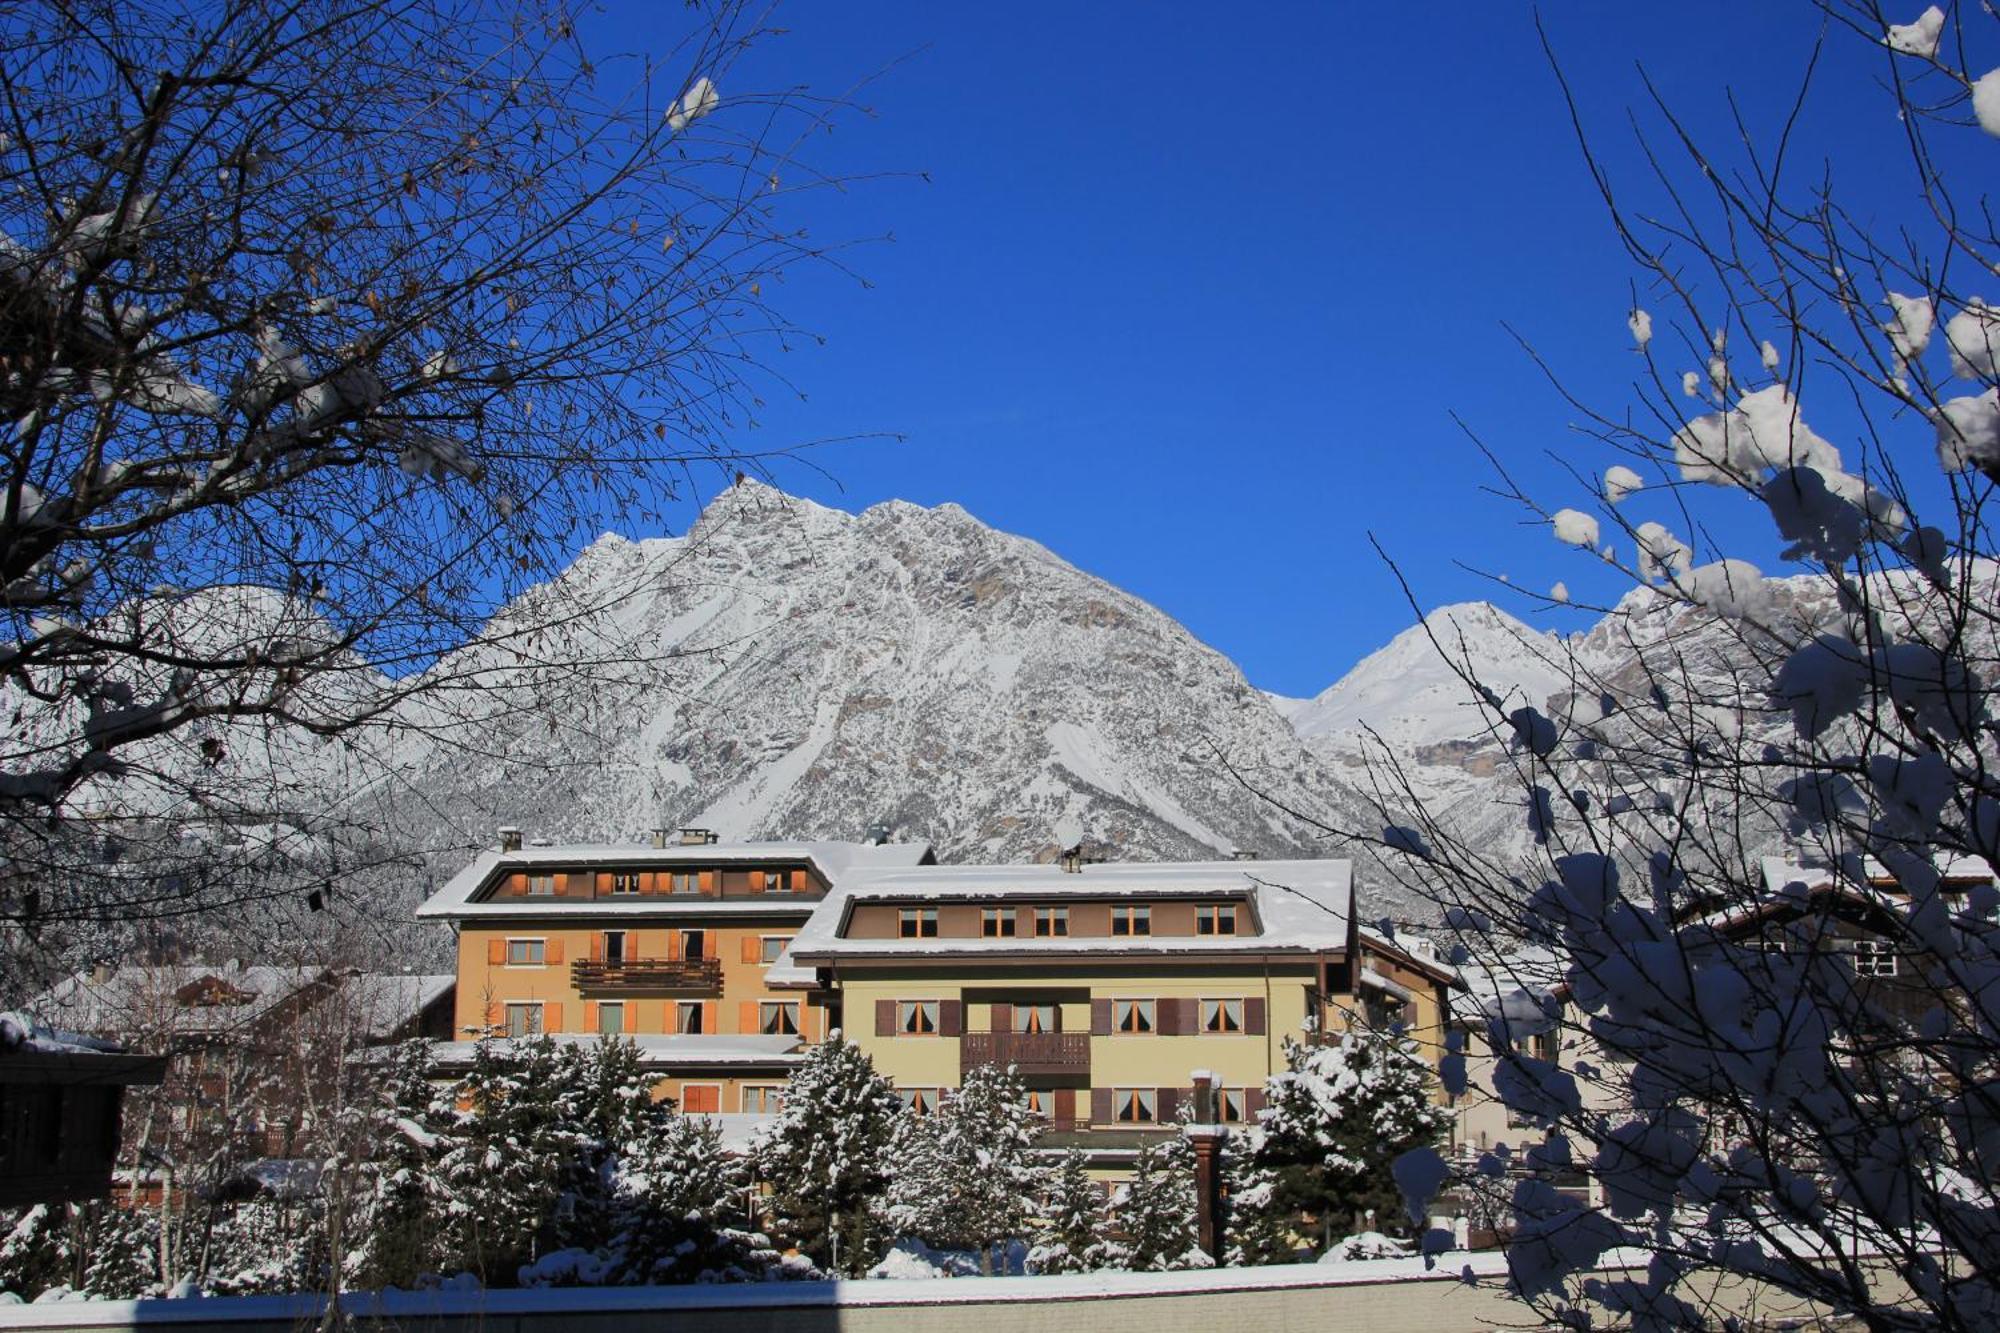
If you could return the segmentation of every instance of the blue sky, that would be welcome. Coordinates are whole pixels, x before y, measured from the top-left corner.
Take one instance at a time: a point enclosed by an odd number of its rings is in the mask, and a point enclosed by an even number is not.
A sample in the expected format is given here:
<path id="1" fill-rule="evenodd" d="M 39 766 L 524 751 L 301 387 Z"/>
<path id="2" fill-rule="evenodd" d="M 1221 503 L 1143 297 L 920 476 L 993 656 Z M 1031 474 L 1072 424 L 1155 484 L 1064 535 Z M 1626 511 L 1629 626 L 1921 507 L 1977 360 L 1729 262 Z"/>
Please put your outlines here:
<path id="1" fill-rule="evenodd" d="M 1489 596 L 1537 623 L 1575 629 L 1583 614 L 1534 609 L 1486 575 L 1612 599 L 1621 585 L 1483 490 L 1492 475 L 1450 415 L 1455 412 L 1554 506 L 1584 499 L 1550 451 L 1592 471 L 1610 460 L 1568 430 L 1574 415 L 1502 327 L 1511 323 L 1587 401 L 1618 409 L 1638 368 L 1624 326 L 1633 274 L 1590 184 L 1526 5 L 1134 4 L 988 6 L 858 0 L 785 9 L 786 35 L 749 59 L 744 77 L 837 92 L 875 75 L 856 97 L 873 114 L 849 117 L 813 154 L 830 171 L 900 173 L 809 204 L 819 235 L 894 236 L 848 256 L 872 287 L 824 272 L 795 273 L 777 296 L 782 310 L 828 340 L 779 363 L 807 400 L 772 393 L 749 449 L 872 433 L 905 437 L 812 450 L 812 466 L 778 465 L 777 480 L 792 491 L 853 510 L 894 496 L 930 505 L 951 500 L 1158 605 L 1239 664 L 1260 688 L 1313 694 L 1412 620 L 1368 533 L 1397 560 L 1424 606 Z M 1543 18 L 1613 172 L 1638 182 L 1626 108 L 1642 101 L 1638 61 L 1704 136 L 1728 138 L 1723 89 L 1733 88 L 1754 130 L 1776 132 L 1818 23 L 1808 4 L 1545 4 Z M 1856 176 L 1897 171 L 1895 124 L 1882 99 L 1862 94 L 1881 59 L 1852 37 L 1837 42 L 1795 153 L 1815 168 L 1829 154 Z M 613 6 L 595 45 L 663 51 L 679 6 Z"/>

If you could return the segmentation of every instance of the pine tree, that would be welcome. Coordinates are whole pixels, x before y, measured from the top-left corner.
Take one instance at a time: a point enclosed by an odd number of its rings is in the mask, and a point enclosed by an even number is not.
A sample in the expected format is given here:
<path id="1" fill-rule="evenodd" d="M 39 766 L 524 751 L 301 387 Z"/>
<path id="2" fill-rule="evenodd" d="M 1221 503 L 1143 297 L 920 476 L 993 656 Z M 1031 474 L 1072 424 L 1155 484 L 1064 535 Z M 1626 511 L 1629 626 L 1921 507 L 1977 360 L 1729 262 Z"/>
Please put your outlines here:
<path id="1" fill-rule="evenodd" d="M 1224 1153 L 1223 1164 L 1225 1192 L 1224 1207 L 1225 1262 L 1232 1266 L 1252 1266 L 1295 1262 L 1299 1252 L 1296 1212 L 1280 1205 L 1275 1198 L 1276 1175 L 1273 1169 L 1257 1161 L 1255 1143 L 1245 1143 Z"/>
<path id="2" fill-rule="evenodd" d="M 82 1281 L 77 1291 L 96 1300 L 130 1300 L 159 1294 L 159 1222 L 156 1213 L 146 1209 L 129 1209 L 102 1202 L 85 1206 L 79 1247 L 82 1261 Z"/>
<path id="3" fill-rule="evenodd" d="M 1023 1235 L 1046 1174 L 1032 1156 L 1039 1123 L 1026 1106 L 1025 1088 L 1016 1071 L 984 1064 L 966 1072 L 959 1088 L 946 1094 L 934 1114 L 907 1117 L 899 1128 L 893 1173 L 884 1214 L 895 1236 L 919 1238 L 935 1249 L 978 1251 L 983 1269 L 990 1272 L 993 1246 Z"/>
<path id="4" fill-rule="evenodd" d="M 905 1108 L 890 1085 L 876 1072 L 867 1056 L 834 1031 L 824 1043 L 811 1048 L 786 1085 L 783 1108 L 754 1150 L 757 1176 L 771 1186 L 770 1211 L 778 1237 L 796 1246 L 823 1269 L 832 1269 L 837 1231 L 840 1273 L 857 1277 L 874 1264 L 881 1239 L 878 1206 L 889 1177 L 889 1154 Z"/>
<path id="5" fill-rule="evenodd" d="M 1114 1248 L 1117 1266 L 1139 1270 L 1158 1271 L 1212 1266 L 1213 1260 L 1200 1248 L 1192 1148 L 1179 1133 L 1161 1143 L 1146 1143 L 1140 1148 L 1132 1178 L 1114 1193 L 1112 1207 L 1113 1222 L 1124 1239 Z"/>
<path id="6" fill-rule="evenodd" d="M 1379 1230 L 1401 1230 L 1405 1213 L 1401 1193 L 1391 1174 L 1391 1163 L 1403 1152 L 1436 1144 L 1448 1128 L 1451 1113 L 1431 1099 L 1431 1074 L 1410 1040 L 1398 1034 L 1351 1028 L 1336 1041 L 1315 1045 L 1286 1042 L 1287 1071 L 1270 1079 L 1257 1165 L 1272 1172 L 1271 1204 L 1286 1214 L 1308 1213 L 1320 1221 L 1321 1251 L 1355 1216 L 1373 1210 Z"/>
<path id="7" fill-rule="evenodd" d="M 1113 1256 L 1103 1237 L 1106 1220 L 1105 1197 L 1085 1173 L 1083 1155 L 1073 1148 L 1065 1153 L 1060 1167 L 1051 1180 L 1034 1229 L 1034 1240 L 1027 1257 L 1029 1270 L 1040 1275 L 1090 1271 L 1111 1265 Z"/>
<path id="8" fill-rule="evenodd" d="M 505 1052 L 490 1040 L 479 1043 L 464 1084 L 441 1095 L 449 1100 L 463 1097 L 466 1109 L 451 1113 L 451 1130 L 441 1146 L 433 1179 L 442 1198 L 440 1258 L 445 1271 L 470 1271 L 488 1285 L 512 1285 L 519 1269 L 545 1248 L 549 1229 L 564 1191 L 575 1138 L 559 1112 L 561 1064 L 555 1044 L 545 1036 L 510 1043 Z"/>
<path id="9" fill-rule="evenodd" d="M 448 1101 L 441 1100 L 433 1083 L 429 1043 L 414 1040 L 397 1049 L 364 1114 L 369 1122 L 372 1153 L 361 1172 L 361 1186 L 347 1225 L 354 1239 L 345 1277 L 361 1288 L 412 1287 L 439 1267 L 443 1194 L 436 1167 L 446 1138 L 455 1131 L 457 1116 Z"/>
<path id="10" fill-rule="evenodd" d="M 665 1283 L 763 1280 L 781 1274 L 783 1261 L 766 1236 L 752 1230 L 743 1219 L 742 1200 L 750 1184 L 747 1164 L 723 1150 L 719 1128 L 710 1119 L 670 1115 L 645 1124 L 638 1139 L 625 1145 L 608 1173 L 613 1191 L 612 1232 L 605 1250 L 607 1283 Z"/>
<path id="11" fill-rule="evenodd" d="M 198 1282 L 204 1292 L 213 1295 L 249 1295 L 323 1289 L 328 1255 L 324 1210 L 315 1199 L 286 1205 L 267 1199 L 259 1199 L 219 1207 L 209 1224 Z"/>

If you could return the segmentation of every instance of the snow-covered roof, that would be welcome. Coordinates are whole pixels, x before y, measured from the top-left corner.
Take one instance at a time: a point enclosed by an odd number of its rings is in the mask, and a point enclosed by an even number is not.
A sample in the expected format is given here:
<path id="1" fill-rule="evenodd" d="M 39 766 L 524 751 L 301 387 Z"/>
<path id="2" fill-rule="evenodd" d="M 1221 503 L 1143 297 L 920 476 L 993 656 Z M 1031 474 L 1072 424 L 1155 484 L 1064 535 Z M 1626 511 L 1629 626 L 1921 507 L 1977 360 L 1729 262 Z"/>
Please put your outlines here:
<path id="1" fill-rule="evenodd" d="M 137 1039 L 218 1034 L 235 1031 L 256 1020 L 303 987 L 327 974 L 324 968 L 257 965 L 181 965 L 125 966 L 103 973 L 79 971 L 22 1006 L 42 1023 L 56 1028 Z M 226 995 L 232 1003 L 184 1003 L 178 998 L 184 991 L 212 980 L 214 996 Z"/>
<path id="2" fill-rule="evenodd" d="M 366 1039 L 385 1039 L 393 1036 L 420 1016 L 423 1010 L 446 995 L 457 981 L 453 974 L 396 974 L 362 972 L 349 975 L 343 991 L 351 1020 Z"/>
<path id="3" fill-rule="evenodd" d="M 1802 884 L 1809 889 L 1818 888 L 1849 877 L 1825 865 L 1808 865 L 1780 855 L 1772 855 L 1761 858 L 1761 871 L 1764 889 L 1771 894 L 1781 893 L 1791 884 Z M 1984 858 L 1969 855 L 1948 854 L 1935 857 L 1932 863 L 1948 885 L 1994 881 L 1994 870 Z M 1862 862 L 1861 872 L 1870 884 L 1893 889 L 1894 878 L 1886 867 L 1871 857 Z"/>
<path id="4" fill-rule="evenodd" d="M 416 909 L 419 918 L 448 919 L 493 916 L 643 913 L 647 915 L 712 914 L 720 910 L 753 914 L 795 914 L 808 903 L 780 897 L 771 900 L 649 897 L 637 899 L 513 898 L 478 903 L 472 899 L 498 875 L 520 869 L 612 867 L 637 869 L 809 861 L 830 884 L 858 870 L 915 866 L 932 856 L 932 849 L 925 843 L 874 844 L 831 841 L 770 841 L 673 845 L 665 847 L 584 844 L 483 851 Z"/>
<path id="5" fill-rule="evenodd" d="M 1531 945 L 1492 958 L 1470 958 L 1456 967 L 1459 985 L 1446 994 L 1452 1020 L 1459 1023 L 1482 1023 L 1494 1013 L 1518 1011 L 1523 1002 L 1534 1002 L 1534 997 L 1551 995 L 1565 984 L 1565 970 L 1554 950 Z"/>
<path id="6" fill-rule="evenodd" d="M 786 1069 L 803 1058 L 801 1038 L 787 1035 L 727 1034 L 642 1034 L 617 1038 L 636 1046 L 641 1066 L 656 1071 L 734 1066 Z M 475 1040 L 433 1043 L 430 1050 L 437 1067 L 448 1070 L 469 1067 L 479 1044 Z M 549 1039 L 563 1045 L 596 1042 L 605 1039 L 593 1033 L 548 1033 Z M 491 1040 L 494 1051 L 505 1054 L 515 1039 L 496 1038 Z"/>
<path id="7" fill-rule="evenodd" d="M 932 866 L 860 873 L 827 894 L 766 979 L 773 984 L 801 984 L 808 975 L 797 964 L 839 956 L 911 956 L 1045 954 L 1189 954 L 1342 951 L 1347 947 L 1352 906 L 1352 866 L 1346 859 L 1092 864 L 1075 874 L 1050 865 Z M 852 939 L 840 935 L 853 907 L 867 902 L 1038 901 L 1244 897 L 1250 901 L 1262 930 L 1228 936 L 1068 937 Z"/>

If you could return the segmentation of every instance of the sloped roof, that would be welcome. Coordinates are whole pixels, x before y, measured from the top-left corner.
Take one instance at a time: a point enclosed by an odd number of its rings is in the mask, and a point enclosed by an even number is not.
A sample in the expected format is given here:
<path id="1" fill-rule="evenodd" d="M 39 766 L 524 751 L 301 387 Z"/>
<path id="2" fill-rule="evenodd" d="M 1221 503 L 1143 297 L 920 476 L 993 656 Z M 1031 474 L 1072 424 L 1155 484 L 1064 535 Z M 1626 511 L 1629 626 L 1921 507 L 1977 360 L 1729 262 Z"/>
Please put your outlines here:
<path id="1" fill-rule="evenodd" d="M 73 974 L 22 1006 L 41 1022 L 57 1028 L 92 1034 L 111 1034 L 144 1040 L 182 1036 L 218 1035 L 241 1030 L 300 989 L 327 974 L 323 968 L 257 965 L 244 966 L 179 964 L 123 966 L 101 976 L 90 971 Z M 197 992 L 227 1000 L 215 1003 L 189 1002 Z"/>

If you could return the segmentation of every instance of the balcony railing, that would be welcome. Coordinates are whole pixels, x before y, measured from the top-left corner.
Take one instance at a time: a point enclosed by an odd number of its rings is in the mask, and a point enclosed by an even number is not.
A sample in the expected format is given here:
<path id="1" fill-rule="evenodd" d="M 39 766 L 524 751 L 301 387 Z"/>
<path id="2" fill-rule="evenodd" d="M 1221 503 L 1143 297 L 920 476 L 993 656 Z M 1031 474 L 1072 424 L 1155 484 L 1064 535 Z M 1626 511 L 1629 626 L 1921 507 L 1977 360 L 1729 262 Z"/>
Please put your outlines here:
<path id="1" fill-rule="evenodd" d="M 686 989 L 719 987 L 722 979 L 721 961 L 713 957 L 671 959 L 577 960 L 572 965 L 572 980 L 578 990 Z"/>
<path id="2" fill-rule="evenodd" d="M 1090 1066 L 1090 1036 L 1083 1033 L 1059 1033 L 967 1032 L 961 1038 L 961 1069 L 970 1069 L 981 1065 L 1016 1066 L 1021 1073 L 1033 1075 L 1087 1073 Z"/>

